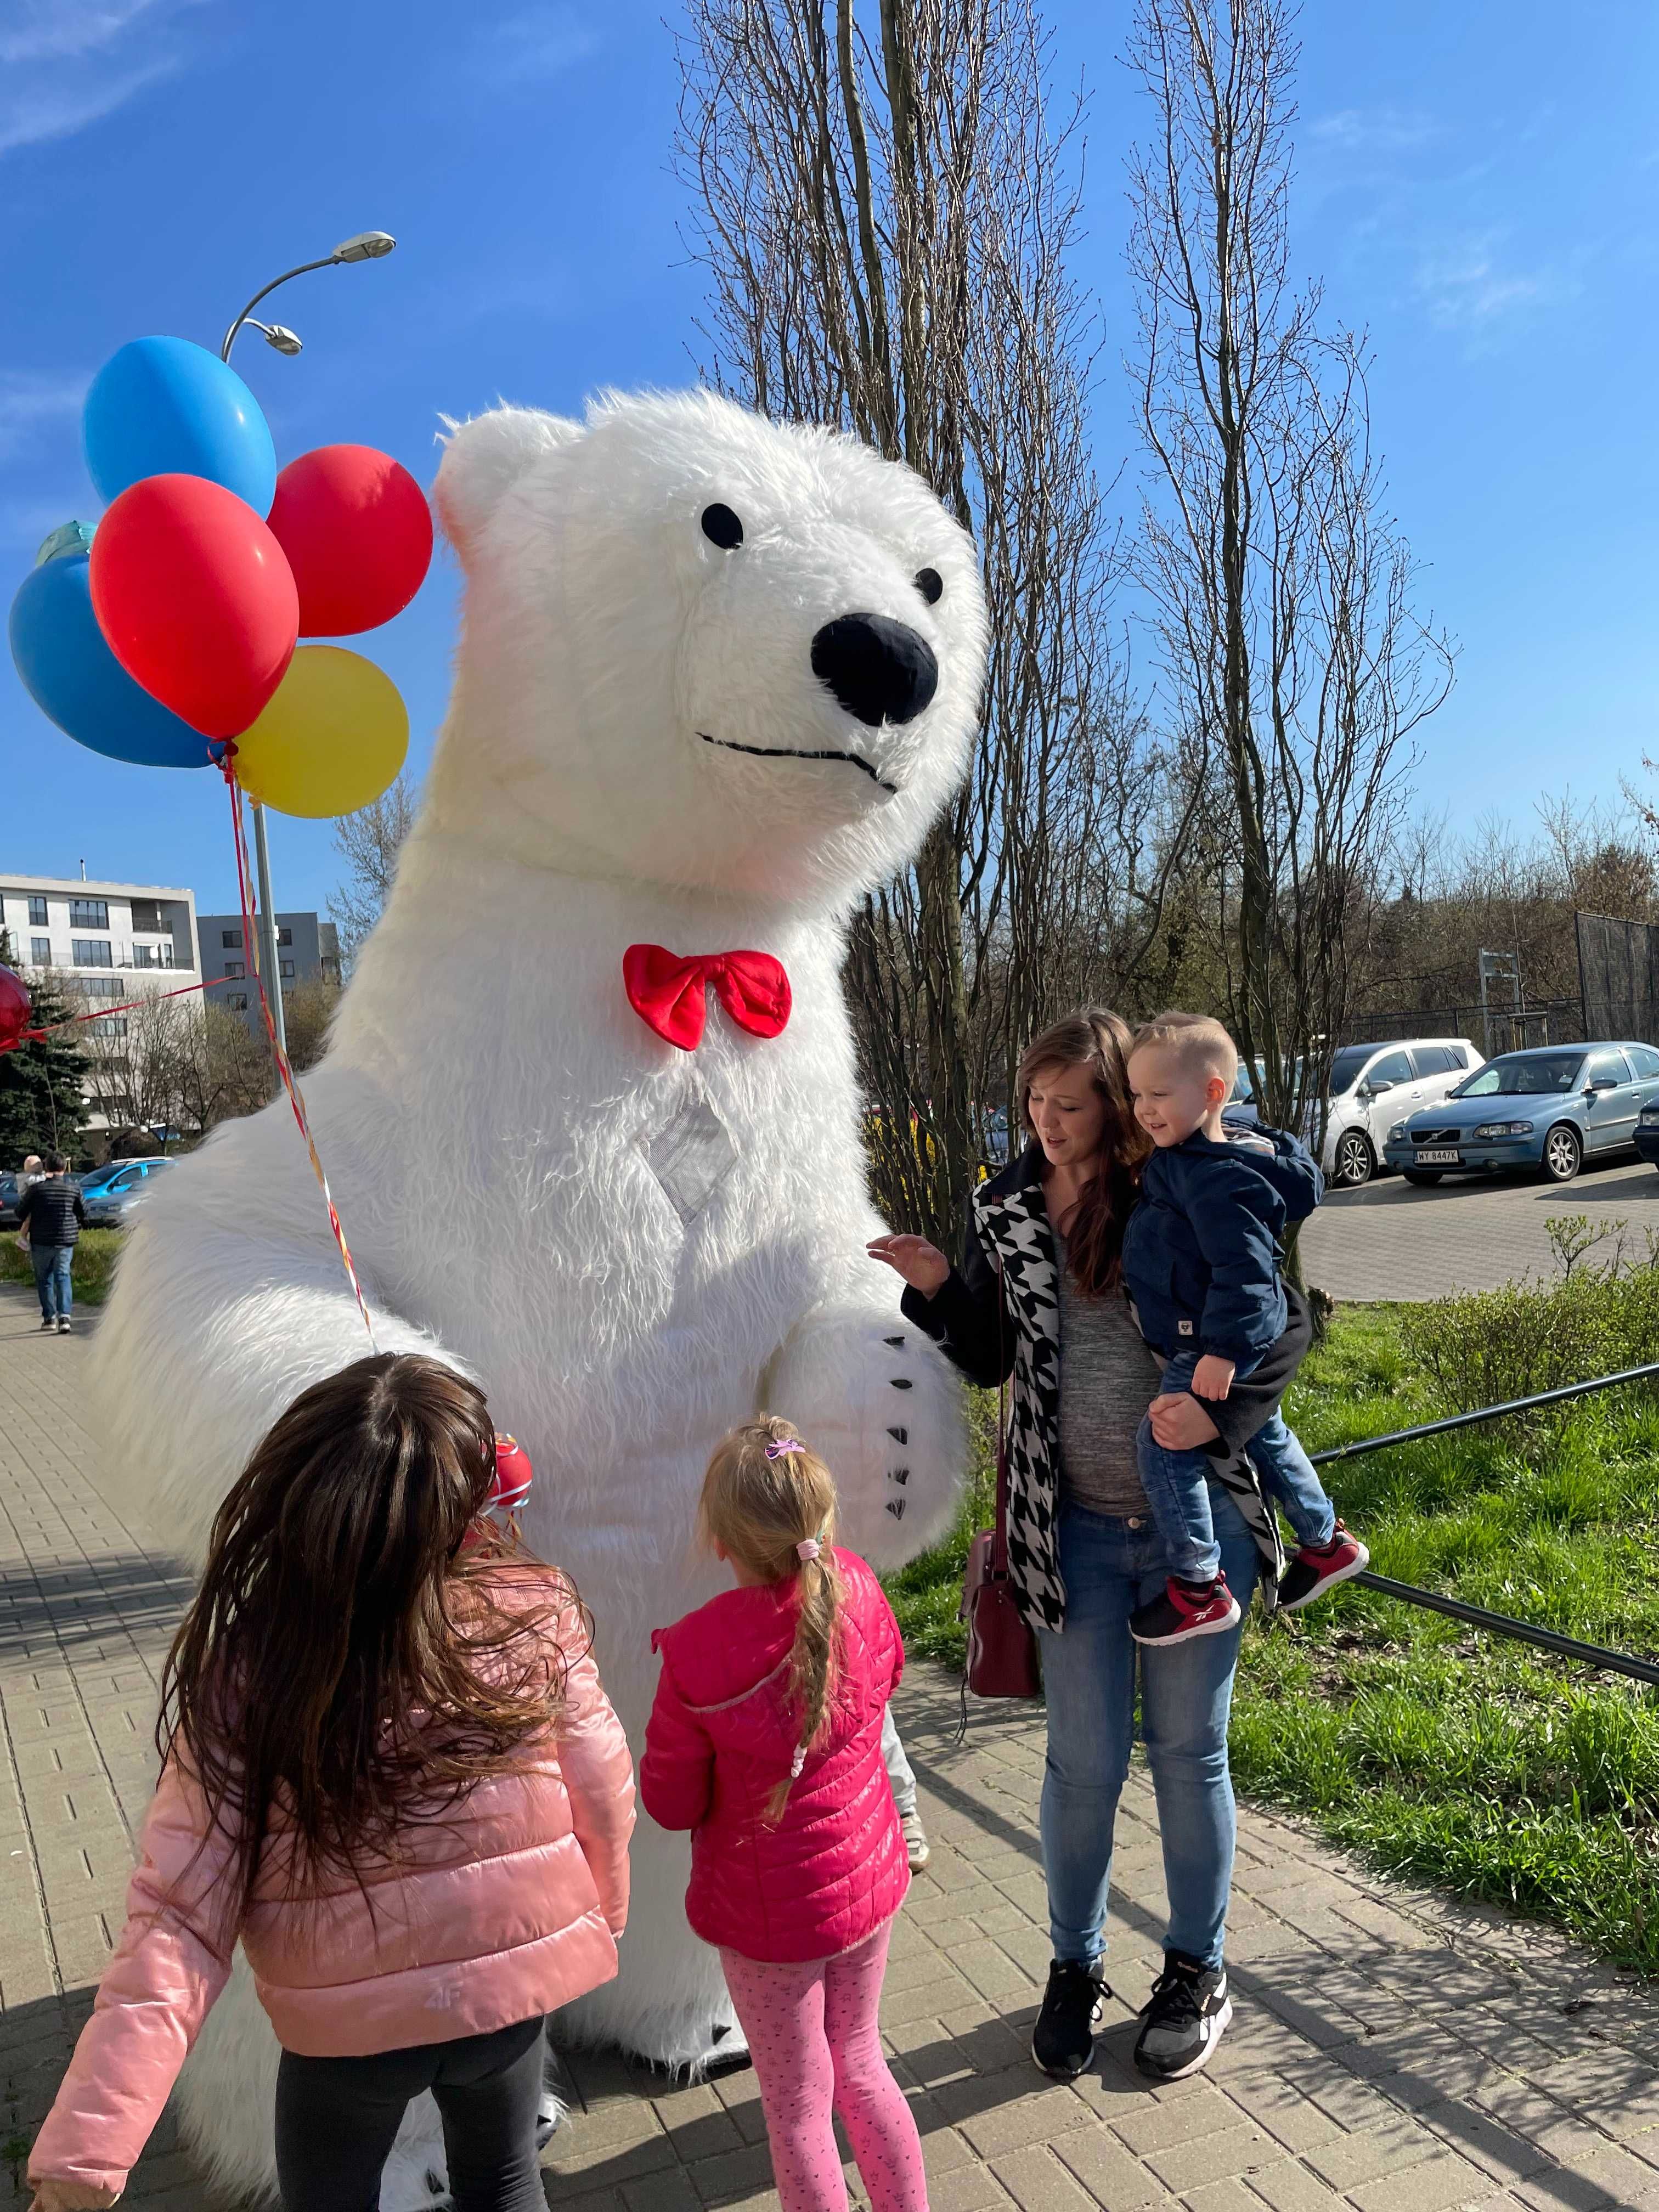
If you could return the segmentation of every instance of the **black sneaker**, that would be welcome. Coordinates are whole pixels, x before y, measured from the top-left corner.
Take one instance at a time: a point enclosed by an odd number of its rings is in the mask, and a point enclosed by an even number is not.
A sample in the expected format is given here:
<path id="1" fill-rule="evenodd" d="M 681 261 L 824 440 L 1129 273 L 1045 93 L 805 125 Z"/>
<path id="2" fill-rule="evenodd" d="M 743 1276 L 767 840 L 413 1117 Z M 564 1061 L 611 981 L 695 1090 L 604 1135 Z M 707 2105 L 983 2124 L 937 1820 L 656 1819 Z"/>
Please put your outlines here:
<path id="1" fill-rule="evenodd" d="M 1046 2073 L 1057 2079 L 1073 2080 L 1081 2074 L 1090 2063 L 1106 1999 L 1112 1994 L 1098 1960 L 1091 1964 L 1076 1961 L 1052 1961 L 1047 1987 L 1033 2034 L 1032 2052 L 1036 2063 Z"/>
<path id="2" fill-rule="evenodd" d="M 1142 2028 L 1133 2052 L 1139 2070 L 1158 2081 L 1181 2079 L 1204 2068 L 1232 2015 L 1224 1968 L 1207 1969 L 1191 1959 L 1167 1952 L 1165 1969 L 1154 1984 L 1151 2000 L 1141 2010 Z"/>

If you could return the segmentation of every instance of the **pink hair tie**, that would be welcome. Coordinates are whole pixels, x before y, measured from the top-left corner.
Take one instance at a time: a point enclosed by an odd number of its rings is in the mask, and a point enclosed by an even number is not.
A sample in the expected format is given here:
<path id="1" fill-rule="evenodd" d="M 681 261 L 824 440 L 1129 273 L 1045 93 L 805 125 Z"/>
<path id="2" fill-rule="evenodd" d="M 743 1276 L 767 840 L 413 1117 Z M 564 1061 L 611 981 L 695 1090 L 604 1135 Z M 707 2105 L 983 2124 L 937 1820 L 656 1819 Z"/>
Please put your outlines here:
<path id="1" fill-rule="evenodd" d="M 805 1451 L 805 1448 L 799 1439 L 793 1437 L 769 1442 L 764 1448 L 764 1455 L 769 1462 L 787 1455 Z"/>
<path id="2" fill-rule="evenodd" d="M 822 1547 L 817 1539 L 809 1538 L 799 1542 L 795 1548 L 799 1559 L 805 1564 L 820 1559 Z"/>

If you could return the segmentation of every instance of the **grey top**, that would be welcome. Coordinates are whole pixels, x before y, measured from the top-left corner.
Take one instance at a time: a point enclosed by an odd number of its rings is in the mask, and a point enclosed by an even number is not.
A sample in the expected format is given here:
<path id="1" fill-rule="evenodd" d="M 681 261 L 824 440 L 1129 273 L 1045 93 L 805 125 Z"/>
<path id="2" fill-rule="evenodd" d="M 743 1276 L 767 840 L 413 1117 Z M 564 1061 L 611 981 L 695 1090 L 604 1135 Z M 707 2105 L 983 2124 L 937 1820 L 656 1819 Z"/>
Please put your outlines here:
<path id="1" fill-rule="evenodd" d="M 1136 1468 L 1136 1433 L 1159 1384 L 1159 1369 L 1131 1317 L 1127 1302 L 1119 1290 L 1096 1299 L 1083 1297 L 1071 1275 L 1064 1238 L 1054 1232 L 1060 1271 L 1060 1431 L 1062 1493 L 1066 1500 L 1103 1515 L 1127 1517 L 1146 1514 L 1148 1506 Z"/>

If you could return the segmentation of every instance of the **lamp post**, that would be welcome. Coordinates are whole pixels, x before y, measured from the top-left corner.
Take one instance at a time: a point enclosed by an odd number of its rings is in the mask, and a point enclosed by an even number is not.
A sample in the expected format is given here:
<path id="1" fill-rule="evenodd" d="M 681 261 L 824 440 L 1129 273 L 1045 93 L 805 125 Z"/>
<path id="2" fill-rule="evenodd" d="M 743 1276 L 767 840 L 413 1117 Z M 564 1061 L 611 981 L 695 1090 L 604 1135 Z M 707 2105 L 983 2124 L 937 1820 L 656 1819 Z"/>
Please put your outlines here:
<path id="1" fill-rule="evenodd" d="M 222 344 L 221 359 L 228 364 L 235 342 L 245 327 L 258 330 L 270 347 L 289 358 L 299 356 L 303 343 L 292 329 L 279 324 L 267 324 L 256 318 L 252 311 L 278 287 L 311 270 L 380 258 L 392 252 L 397 240 L 385 231 L 365 231 L 345 240 L 326 257 L 298 265 L 281 274 L 256 293 L 228 329 Z M 258 919 L 264 970 L 268 981 L 267 1000 L 279 1048 L 286 1054 L 286 1031 L 278 955 L 277 931 L 271 889 L 268 842 L 264 805 L 252 800 L 255 857 L 260 910 Z"/>

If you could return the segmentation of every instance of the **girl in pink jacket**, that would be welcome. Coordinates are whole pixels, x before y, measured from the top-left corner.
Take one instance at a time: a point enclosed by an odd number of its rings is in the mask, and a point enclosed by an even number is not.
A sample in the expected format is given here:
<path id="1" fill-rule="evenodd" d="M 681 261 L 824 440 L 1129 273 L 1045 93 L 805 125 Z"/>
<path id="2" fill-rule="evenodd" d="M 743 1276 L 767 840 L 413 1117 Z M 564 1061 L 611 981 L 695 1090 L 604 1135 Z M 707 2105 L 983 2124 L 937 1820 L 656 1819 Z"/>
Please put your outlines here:
<path id="1" fill-rule="evenodd" d="M 163 1773 L 144 1823 L 125 1926 L 59 2093 L 28 2160 L 36 2212 L 79 2212 L 118 2197 L 207 2013 L 226 1984 L 238 1938 L 283 2048 L 276 2093 L 276 2160 L 287 2212 L 374 2212 L 382 2167 L 410 2099 L 430 2088 L 441 2110 L 459 2212 L 545 2212 L 535 2151 L 544 2014 L 613 1977 L 626 1914 L 634 1795 L 629 1747 L 590 1658 L 588 1623 L 569 1584 L 482 1519 L 499 1495 L 496 1442 L 482 1393 L 433 1359 L 390 1355 L 366 1358 L 303 1394 L 261 1443 L 216 1517 L 200 1589 L 168 1655 L 158 1729 Z"/>
<path id="2" fill-rule="evenodd" d="M 662 1668 L 639 1778 L 645 1808 L 664 1828 L 692 1831 L 692 1873 L 685 1905 L 693 1929 L 720 1950 L 729 1991 L 750 2046 L 783 2212 L 845 2212 L 848 2202 L 831 2112 L 842 2118 L 875 2212 L 926 2212 L 926 2190 L 918 2130 L 881 2049 L 878 2013 L 891 1923 L 909 1882 L 907 1851 L 880 1748 L 884 1712 L 903 1667 L 897 1627 L 877 1580 L 863 1559 L 833 1547 L 836 1495 L 830 1471 L 781 1419 L 766 1417 L 725 1438 L 707 1470 L 700 1510 L 701 1534 L 738 1585 L 653 1638 Z"/>

